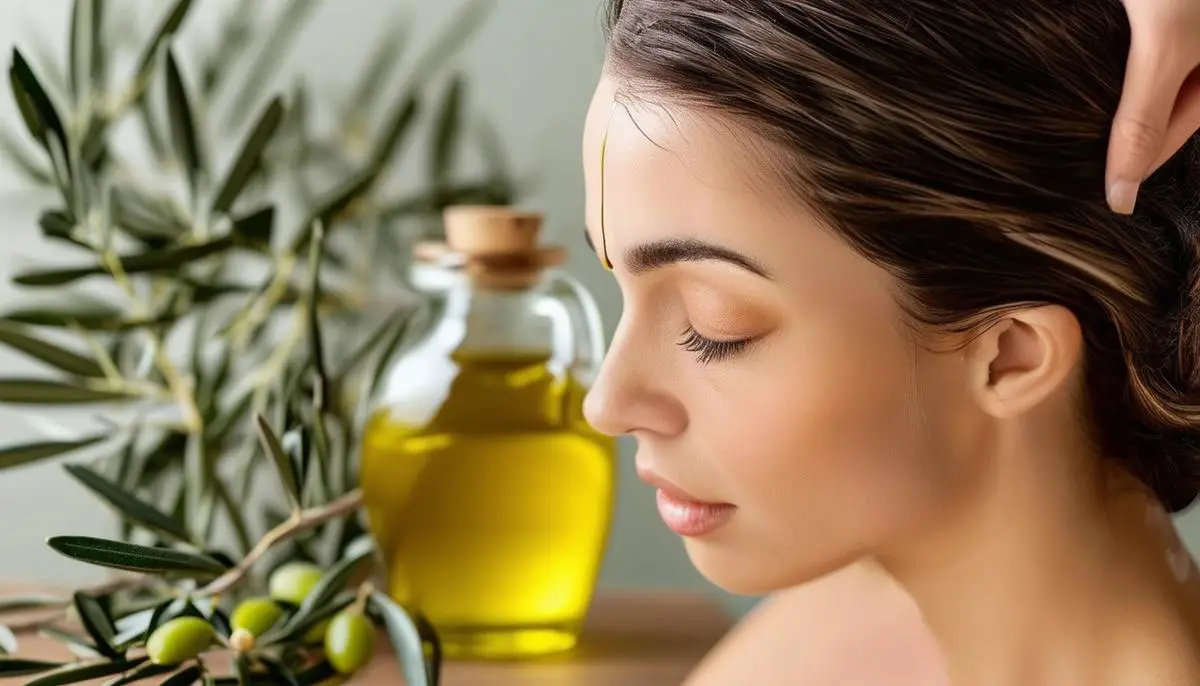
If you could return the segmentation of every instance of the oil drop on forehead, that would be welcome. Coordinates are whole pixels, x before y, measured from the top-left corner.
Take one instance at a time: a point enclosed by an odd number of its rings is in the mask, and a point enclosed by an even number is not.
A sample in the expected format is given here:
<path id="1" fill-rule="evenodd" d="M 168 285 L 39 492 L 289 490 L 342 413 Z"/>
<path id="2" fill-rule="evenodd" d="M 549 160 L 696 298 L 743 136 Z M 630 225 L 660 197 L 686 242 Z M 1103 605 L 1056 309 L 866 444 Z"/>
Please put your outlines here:
<path id="1" fill-rule="evenodd" d="M 609 258 L 607 246 L 607 228 L 605 220 L 606 208 L 605 179 L 607 146 L 612 122 L 618 106 L 615 101 L 612 105 L 601 142 L 599 161 L 599 230 L 601 243 L 599 252 L 603 266 L 611 272 L 614 266 Z"/>

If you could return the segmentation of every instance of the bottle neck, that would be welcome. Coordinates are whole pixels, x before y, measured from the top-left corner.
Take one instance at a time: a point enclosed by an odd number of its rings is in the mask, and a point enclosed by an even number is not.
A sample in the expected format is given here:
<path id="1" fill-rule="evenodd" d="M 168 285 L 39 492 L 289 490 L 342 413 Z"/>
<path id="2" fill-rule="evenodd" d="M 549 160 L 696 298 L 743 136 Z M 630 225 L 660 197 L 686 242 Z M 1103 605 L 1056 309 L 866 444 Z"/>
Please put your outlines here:
<path id="1" fill-rule="evenodd" d="M 480 288 L 464 277 L 445 291 L 443 323 L 460 333 L 457 350 L 471 353 L 550 354 L 554 345 L 553 323 L 546 318 L 539 305 L 544 298 L 537 288 L 506 290 Z"/>

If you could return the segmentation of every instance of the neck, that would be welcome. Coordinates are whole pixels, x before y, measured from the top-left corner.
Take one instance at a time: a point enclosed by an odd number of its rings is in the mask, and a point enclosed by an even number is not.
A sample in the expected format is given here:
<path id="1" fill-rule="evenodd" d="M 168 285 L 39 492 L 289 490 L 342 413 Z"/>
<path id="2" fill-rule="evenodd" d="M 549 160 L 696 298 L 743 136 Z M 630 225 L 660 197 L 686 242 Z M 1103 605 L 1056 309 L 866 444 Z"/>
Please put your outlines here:
<path id="1" fill-rule="evenodd" d="M 1197 624 L 1200 577 L 1174 531 L 1170 518 L 1148 495 L 1124 481 L 1121 488 L 1081 489 L 1082 477 L 1066 465 L 1087 462 L 1035 452 L 1010 440 L 1011 449 L 987 462 L 991 472 L 980 479 L 967 502 L 941 518 L 948 525 L 879 559 L 882 565 L 910 592 L 943 649 L 954 685 L 999 686 L 1082 683 L 1098 686 L 1200 684 L 1200 628 Z M 1054 475 L 1047 465 L 1063 465 L 1062 472 Z"/>

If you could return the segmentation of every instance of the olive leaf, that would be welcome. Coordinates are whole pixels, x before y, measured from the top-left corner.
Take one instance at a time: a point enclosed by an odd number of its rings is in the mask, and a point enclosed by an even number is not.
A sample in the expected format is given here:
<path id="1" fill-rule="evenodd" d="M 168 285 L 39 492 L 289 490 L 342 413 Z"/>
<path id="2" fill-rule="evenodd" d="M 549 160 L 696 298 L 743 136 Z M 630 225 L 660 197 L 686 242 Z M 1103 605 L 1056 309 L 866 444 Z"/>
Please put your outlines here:
<path id="1" fill-rule="evenodd" d="M 148 81 L 155 59 L 158 54 L 160 46 L 167 42 L 179 29 L 188 15 L 192 5 L 192 0 L 177 0 L 155 32 L 152 38 L 143 50 L 138 61 L 137 76 L 138 85 L 143 89 Z"/>
<path id="2" fill-rule="evenodd" d="M 437 682 L 426 663 L 424 643 L 419 630 L 409 615 L 387 595 L 377 591 L 370 595 L 368 606 L 375 616 L 383 623 L 393 647 L 406 684 L 410 686 L 437 686 Z"/>
<path id="3" fill-rule="evenodd" d="M 63 663 L 8 657 L 0 657 L 0 677 L 9 677 L 24 676 L 41 673 L 61 667 Z"/>
<path id="4" fill-rule="evenodd" d="M 133 659 L 110 661 L 106 659 L 102 659 L 90 662 L 70 663 L 34 679 L 26 683 L 25 686 L 59 686 L 122 673 L 134 668 L 145 662 L 147 658 L 142 657 Z"/>
<path id="5" fill-rule="evenodd" d="M 20 611 L 50 607 L 58 607 L 63 605 L 66 601 L 62 598 L 57 596 L 43 595 L 33 595 L 29 596 L 5 597 L 0 598 L 0 613 Z"/>
<path id="6" fill-rule="evenodd" d="M 462 105 L 464 86 L 464 78 L 460 75 L 455 75 L 446 89 L 436 121 L 429 171 L 432 183 L 436 187 L 441 187 L 450 177 L 461 137 L 462 125 Z"/>
<path id="7" fill-rule="evenodd" d="M 363 363 L 378 349 L 380 344 L 388 334 L 408 318 L 411 314 L 411 310 L 405 309 L 396 312 L 389 316 L 361 341 L 359 345 L 346 355 L 342 363 L 332 377 L 342 383 Z"/>
<path id="8" fill-rule="evenodd" d="M 215 477 L 212 465 L 211 446 L 202 434 L 197 433 L 189 435 L 184 457 L 184 487 L 186 494 L 186 519 L 188 528 L 195 532 L 197 538 L 203 540 L 215 509 L 210 507 L 203 501 L 213 495 L 213 482 Z"/>
<path id="9" fill-rule="evenodd" d="M 316 623 L 312 618 L 336 598 L 346 587 L 349 578 L 362 562 L 374 552 L 373 546 L 359 546 L 356 550 L 347 551 L 347 555 L 340 560 L 322 576 L 321 580 L 311 590 L 295 613 L 284 627 L 283 632 L 293 634 L 303 632 Z"/>
<path id="10" fill-rule="evenodd" d="M 95 648 L 103 655 L 112 659 L 119 659 L 120 655 L 112 646 L 115 630 L 111 619 L 98 601 L 90 596 L 83 592 L 75 592 L 74 597 L 74 603 L 80 622 L 94 642 Z"/>
<path id="11" fill-rule="evenodd" d="M 36 379 L 8 378 L 0 380 L 0 404 L 20 404 L 39 405 L 54 404 L 63 405 L 86 404 L 131 400 L 140 396 L 123 391 L 105 389 L 56 381 Z"/>
<path id="12" fill-rule="evenodd" d="M 119 258 L 123 271 L 127 274 L 175 270 L 193 262 L 227 251 L 236 245 L 236 241 L 231 237 L 226 236 L 201 243 L 158 251 L 133 254 Z M 86 277 L 107 274 L 109 270 L 103 265 L 98 263 L 93 265 L 53 270 L 22 272 L 13 277 L 13 282 L 25 286 L 58 286 L 72 283 Z"/>
<path id="13" fill-rule="evenodd" d="M 338 186 L 309 214 L 293 243 L 293 252 L 300 252 L 308 248 L 314 226 L 318 223 L 329 226 L 339 214 L 372 188 L 415 123 L 419 112 L 419 104 L 415 95 L 409 94 L 402 98 L 394 109 L 382 136 L 373 147 L 371 157 L 364 169 L 350 176 Z"/>
<path id="14" fill-rule="evenodd" d="M 19 644 L 15 634 L 6 626 L 0 624 L 0 654 L 11 654 L 17 652 Z"/>
<path id="15" fill-rule="evenodd" d="M 113 639 L 114 646 L 126 650 L 134 644 L 140 642 L 145 642 L 156 627 L 169 616 L 168 614 L 173 608 L 177 611 L 181 607 L 185 599 L 180 598 L 161 602 L 151 608 L 123 617 L 115 622 L 119 633 Z"/>
<path id="16" fill-rule="evenodd" d="M 232 229 L 232 237 L 241 245 L 263 251 L 268 250 L 271 244 L 274 226 L 275 205 L 268 205 L 251 212 L 235 220 Z"/>
<path id="17" fill-rule="evenodd" d="M 435 627 L 423 614 L 413 612 L 410 616 L 427 649 L 426 658 L 426 666 L 431 678 L 431 685 L 436 686 L 440 683 L 441 667 L 443 663 L 443 648 L 441 639 Z"/>
<path id="18" fill-rule="evenodd" d="M 52 134 L 65 149 L 67 138 L 66 132 L 57 110 L 28 63 L 18 49 L 14 48 L 10 70 L 10 83 L 21 114 L 31 135 L 49 150 L 50 140 L 47 135 Z"/>
<path id="19" fill-rule="evenodd" d="M 400 218 L 438 213 L 446 206 L 456 204 L 496 204 L 501 200 L 497 198 L 497 183 L 492 181 L 483 181 L 448 185 L 413 193 L 381 203 L 380 216 L 390 222 Z"/>
<path id="20" fill-rule="evenodd" d="M 104 378 L 105 374 L 103 367 L 93 358 L 66 349 L 33 336 L 20 327 L 11 323 L 0 322 L 0 343 L 5 345 L 66 373 L 84 377 Z"/>
<path id="21" fill-rule="evenodd" d="M 71 294 L 69 303 L 29 307 L 0 314 L 0 321 L 5 321 L 29 325 L 61 328 L 77 326 L 86 330 L 108 329 L 119 325 L 124 314 L 121 310 L 105 302 L 88 298 L 85 294 Z"/>
<path id="22" fill-rule="evenodd" d="M 157 548 L 85 536 L 54 536 L 46 542 L 55 551 L 67 557 L 83 562 L 104 567 L 129 571 L 203 578 L 219 575 L 226 571 L 226 567 L 208 556 L 163 548 Z"/>
<path id="23" fill-rule="evenodd" d="M 331 191 L 326 196 L 306 218 L 292 243 L 291 252 L 299 254 L 308 249 L 314 227 L 319 223 L 327 225 L 332 224 L 338 215 L 366 192 L 374 182 L 375 176 L 369 169 L 349 176 Z"/>
<path id="24" fill-rule="evenodd" d="M 411 318 L 407 316 L 395 326 L 389 339 L 376 359 L 373 370 L 369 377 L 370 381 L 366 393 L 367 397 L 374 396 L 377 392 L 387 371 L 389 363 L 402 342 L 408 330 Z"/>
<path id="25" fill-rule="evenodd" d="M 299 672 L 295 676 L 295 681 L 298 686 L 313 686 L 326 683 L 332 678 L 337 676 L 337 672 L 327 660 L 321 660 L 318 663 Z"/>
<path id="26" fill-rule="evenodd" d="M 382 137 L 375 145 L 367 170 L 368 175 L 372 182 L 385 169 L 387 164 L 394 156 L 401 143 L 407 138 L 406 134 L 411 130 L 419 113 L 419 103 L 415 95 L 407 95 L 396 106 Z"/>
<path id="27" fill-rule="evenodd" d="M 322 492 L 329 481 L 328 477 L 331 464 L 331 445 L 324 410 L 325 404 L 329 402 L 329 391 L 324 377 L 319 376 L 314 380 L 312 418 L 313 443 L 319 462 L 319 469 L 314 471 L 314 484 L 318 483 L 315 477 L 320 476 L 319 483 Z M 326 494 L 322 493 L 317 497 L 324 499 Z"/>
<path id="28" fill-rule="evenodd" d="M 287 5 L 282 17 L 278 18 L 266 42 L 249 68 L 247 77 L 234 97 L 234 104 L 230 112 L 237 113 L 246 111 L 251 105 L 251 101 L 263 91 L 268 80 L 285 53 L 288 46 L 316 6 L 315 0 L 292 0 Z"/>
<path id="29" fill-rule="evenodd" d="M 204 166 L 189 94 L 173 50 L 166 48 L 166 76 L 167 102 L 171 132 L 177 157 L 186 170 L 193 193 L 198 192 L 200 176 L 203 172 Z"/>
<path id="30" fill-rule="evenodd" d="M 47 170 L 44 163 L 35 159 L 13 135 L 8 129 L 0 129 L 0 149 L 12 164 L 34 184 L 38 186 L 49 186 L 54 182 L 49 170 Z"/>
<path id="31" fill-rule="evenodd" d="M 301 615 L 299 611 L 280 628 L 270 630 L 260 638 L 260 643 L 265 646 L 281 644 L 294 641 L 305 635 L 310 629 L 350 606 L 355 601 L 355 595 L 349 592 L 338 594 L 321 606 L 315 606 L 312 610 Z"/>
<path id="32" fill-rule="evenodd" d="M 65 645 L 70 652 L 85 659 L 99 658 L 104 656 L 99 650 L 94 643 L 84 637 L 55 627 L 45 626 L 39 629 L 40 635 Z"/>
<path id="33" fill-rule="evenodd" d="M 307 338 L 309 346 L 309 353 L 314 375 L 322 391 L 321 397 L 317 398 L 318 411 L 329 406 L 328 387 L 323 337 L 319 320 L 320 315 L 321 283 L 320 275 L 325 237 L 324 225 L 318 223 L 314 230 L 314 238 L 310 250 L 308 266 L 309 276 L 306 302 L 307 322 Z"/>
<path id="34" fill-rule="evenodd" d="M 76 103 L 82 103 L 88 97 L 97 68 L 96 62 L 100 51 L 98 30 L 101 18 L 95 0 L 73 0 L 69 42 L 68 77 L 72 95 Z"/>
<path id="35" fill-rule="evenodd" d="M 227 639 L 231 636 L 233 630 L 231 626 L 231 619 L 219 608 L 214 608 L 211 614 L 208 618 L 210 622 L 220 636 Z"/>
<path id="36" fill-rule="evenodd" d="M 56 210 L 46 210 L 39 217 L 39 227 L 44 236 L 82 247 L 90 248 L 86 243 L 75 238 L 72 233 L 75 226 L 74 221 L 67 212 Z"/>
<path id="37" fill-rule="evenodd" d="M 203 674 L 199 667 L 193 665 L 183 669 L 175 673 L 161 682 L 160 686 L 186 686 L 198 682 Z"/>
<path id="38" fill-rule="evenodd" d="M 125 184 L 119 184 L 112 187 L 112 205 L 113 223 L 122 228 L 132 236 L 147 245 L 162 247 L 168 242 L 178 239 L 190 227 L 177 216 L 169 201 L 149 194 Z"/>
<path id="39" fill-rule="evenodd" d="M 124 518 L 153 532 L 183 543 L 193 543 L 191 536 L 183 525 L 159 509 L 84 465 L 71 464 L 65 466 L 66 471 L 79 482 L 109 504 Z"/>
<path id="40" fill-rule="evenodd" d="M 171 673 L 179 669 L 178 665 L 160 665 L 147 662 L 140 665 L 127 673 L 123 676 L 111 681 L 105 682 L 104 686 L 123 686 L 153 677 Z M 164 680 L 159 686 L 163 684 L 167 684 L 170 680 Z M 196 669 L 194 666 L 188 669 Z"/>
<path id="41" fill-rule="evenodd" d="M 273 461 L 291 507 L 296 511 L 300 506 L 300 483 L 291 456 L 283 449 L 279 438 L 263 415 L 259 414 L 256 418 L 256 428 L 264 451 Z"/>
<path id="42" fill-rule="evenodd" d="M 0 470 L 16 467 L 81 450 L 104 441 L 107 436 L 97 435 L 75 440 L 41 441 L 12 445 L 0 448 Z M 4 602 L 0 602 L 1 610 Z"/>
<path id="43" fill-rule="evenodd" d="M 242 145 L 241 149 L 214 198 L 211 205 L 211 212 L 216 214 L 228 211 L 260 165 L 263 152 L 278 129 L 283 119 L 284 109 L 281 98 L 275 97 L 265 109 Z"/>
<path id="44" fill-rule="evenodd" d="M 267 657 L 263 657 L 258 660 L 266 669 L 267 673 L 277 680 L 277 682 L 289 686 L 298 686 L 301 682 L 298 676 L 282 662 Z M 326 678 L 334 676 L 332 671 Z"/>

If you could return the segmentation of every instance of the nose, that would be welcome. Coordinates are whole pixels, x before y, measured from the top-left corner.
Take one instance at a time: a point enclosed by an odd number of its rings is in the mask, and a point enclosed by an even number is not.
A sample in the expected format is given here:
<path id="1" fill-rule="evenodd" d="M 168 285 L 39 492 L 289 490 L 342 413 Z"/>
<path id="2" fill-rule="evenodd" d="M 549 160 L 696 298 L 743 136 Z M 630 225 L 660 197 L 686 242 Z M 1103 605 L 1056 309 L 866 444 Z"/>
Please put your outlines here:
<path id="1" fill-rule="evenodd" d="M 650 434 L 662 437 L 672 437 L 681 433 L 687 428 L 687 413 L 679 398 L 671 392 L 670 365 L 664 364 L 663 353 L 649 348 L 629 333 L 623 318 L 594 384 L 585 397 L 583 410 L 585 418 L 594 429 L 610 436 Z"/>

